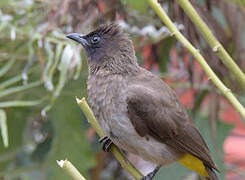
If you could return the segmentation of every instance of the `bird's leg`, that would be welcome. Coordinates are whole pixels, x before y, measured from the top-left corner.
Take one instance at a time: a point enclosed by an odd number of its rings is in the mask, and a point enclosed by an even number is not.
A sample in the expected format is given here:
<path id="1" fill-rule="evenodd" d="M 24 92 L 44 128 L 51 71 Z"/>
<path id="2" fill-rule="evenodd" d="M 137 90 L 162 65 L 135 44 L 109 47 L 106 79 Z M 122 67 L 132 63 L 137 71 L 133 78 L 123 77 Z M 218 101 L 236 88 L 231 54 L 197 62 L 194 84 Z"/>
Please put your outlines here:
<path id="1" fill-rule="evenodd" d="M 153 178 L 156 174 L 160 168 L 160 166 L 157 166 L 154 170 L 139 180 L 152 180 Z"/>
<path id="2" fill-rule="evenodd" d="M 103 136 L 105 137 L 101 137 L 99 140 L 100 143 L 103 143 L 102 149 L 106 152 L 109 152 L 111 147 L 113 143 L 109 137 L 107 136 Z"/>

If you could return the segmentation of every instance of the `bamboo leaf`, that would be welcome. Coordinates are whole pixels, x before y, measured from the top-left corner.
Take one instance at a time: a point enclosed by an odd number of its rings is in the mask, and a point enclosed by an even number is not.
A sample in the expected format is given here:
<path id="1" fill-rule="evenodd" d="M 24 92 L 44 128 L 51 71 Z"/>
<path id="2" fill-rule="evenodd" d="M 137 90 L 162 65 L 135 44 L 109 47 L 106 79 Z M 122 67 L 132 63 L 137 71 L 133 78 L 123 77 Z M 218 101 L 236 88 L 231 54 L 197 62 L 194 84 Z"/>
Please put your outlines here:
<path id="1" fill-rule="evenodd" d="M 22 74 L 21 74 L 19 75 L 18 75 L 9 79 L 8 79 L 0 84 L 0 90 L 5 89 L 5 88 L 14 84 L 22 80 Z M 32 72 L 34 71 L 28 71 L 27 74 L 31 73 Z"/>
<path id="2" fill-rule="evenodd" d="M 0 109 L 0 125 L 1 133 L 3 141 L 4 147 L 7 148 L 9 144 L 8 135 L 7 119 L 5 111 L 2 109 Z"/>
<path id="3" fill-rule="evenodd" d="M 50 83 L 50 87 L 51 85 L 53 90 L 53 76 L 56 68 L 57 68 L 60 58 L 61 52 L 62 54 L 63 44 L 58 44 L 56 48 L 55 56 L 54 59 L 54 63 L 52 63 L 52 66 L 51 66 L 46 78 L 48 79 L 46 80 Z"/>
<path id="4" fill-rule="evenodd" d="M 10 101 L 0 102 L 0 108 L 14 107 L 18 107 L 31 106 L 35 106 L 40 104 L 43 103 L 44 99 L 40 99 L 42 100 L 25 101 L 18 100 L 14 101 Z"/>
<path id="5" fill-rule="evenodd" d="M 81 57 L 79 53 L 79 52 L 81 52 L 76 49 L 74 49 L 74 59 L 76 62 L 76 69 L 74 77 L 75 80 L 78 79 L 79 76 L 81 71 L 82 65 L 82 61 Z"/>
<path id="6" fill-rule="evenodd" d="M 63 52 L 60 64 L 59 64 L 58 68 L 60 72 L 59 80 L 54 94 L 55 97 L 58 97 L 61 91 L 64 86 L 67 79 L 68 69 L 69 66 L 71 61 L 74 54 L 74 52 L 71 47 L 70 45 L 66 45 L 66 46 Z"/>
<path id="7" fill-rule="evenodd" d="M 10 69 L 14 63 L 15 63 L 16 59 L 17 58 L 13 57 L 0 69 L 0 77 L 4 76 Z"/>
<path id="8" fill-rule="evenodd" d="M 47 90 L 52 91 L 54 87 L 53 86 L 52 82 L 51 82 L 49 77 L 48 79 L 48 74 L 53 63 L 54 54 L 52 50 L 52 45 L 47 41 L 45 41 L 45 46 L 44 46 L 47 53 L 48 54 L 47 61 L 45 68 L 43 72 L 44 86 L 45 86 Z"/>
<path id="9" fill-rule="evenodd" d="M 0 92 L 0 98 L 6 96 L 16 93 L 27 90 L 28 89 L 36 87 L 41 85 L 42 83 L 41 81 L 37 81 L 26 85 L 14 87 L 1 91 Z"/>
<path id="10" fill-rule="evenodd" d="M 89 142 L 83 132 L 87 130 L 85 124 L 87 123 L 84 116 L 81 119 L 81 112 L 73 98 L 65 96 L 60 96 L 55 103 L 55 104 L 51 111 L 49 112 L 48 117 L 54 124 L 55 130 L 55 134 L 52 147 L 53 147 L 47 158 L 46 162 L 49 170 L 52 169 L 53 174 L 52 179 L 70 179 L 64 175 L 59 167 L 57 167 L 56 160 L 60 158 L 67 158 L 77 167 L 80 172 L 86 176 L 88 176 L 87 169 L 95 166 L 96 161 Z"/>
<path id="11" fill-rule="evenodd" d="M 225 0 L 229 2 L 235 3 L 244 7 L 245 7 L 245 0 Z"/>

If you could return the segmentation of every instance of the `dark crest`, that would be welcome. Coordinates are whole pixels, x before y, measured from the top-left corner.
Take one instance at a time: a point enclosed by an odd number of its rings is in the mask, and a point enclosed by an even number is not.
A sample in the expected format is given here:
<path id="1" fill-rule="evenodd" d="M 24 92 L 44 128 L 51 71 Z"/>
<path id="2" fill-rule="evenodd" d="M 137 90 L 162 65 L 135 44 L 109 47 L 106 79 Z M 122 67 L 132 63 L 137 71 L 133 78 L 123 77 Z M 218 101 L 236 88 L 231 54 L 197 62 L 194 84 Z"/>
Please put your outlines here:
<path id="1" fill-rule="evenodd" d="M 107 64 L 106 66 L 112 65 L 116 61 L 121 64 L 126 61 L 132 63 L 136 63 L 135 54 L 132 42 L 129 38 L 127 34 L 123 32 L 122 28 L 117 23 L 112 23 L 110 24 L 100 25 L 97 29 L 93 31 L 86 35 L 82 35 L 77 33 L 72 33 L 67 35 L 67 37 L 79 43 L 83 46 L 85 50 L 90 64 L 95 64 L 99 65 L 103 64 Z M 125 65 L 120 65 L 123 66 Z"/>
<path id="2" fill-rule="evenodd" d="M 116 23 L 112 23 L 110 24 L 105 24 L 101 25 L 94 31 L 88 34 L 87 36 L 90 36 L 96 33 L 102 35 L 100 36 L 106 35 L 107 37 L 107 35 L 111 37 L 117 36 L 121 34 L 123 34 L 122 28 Z"/>

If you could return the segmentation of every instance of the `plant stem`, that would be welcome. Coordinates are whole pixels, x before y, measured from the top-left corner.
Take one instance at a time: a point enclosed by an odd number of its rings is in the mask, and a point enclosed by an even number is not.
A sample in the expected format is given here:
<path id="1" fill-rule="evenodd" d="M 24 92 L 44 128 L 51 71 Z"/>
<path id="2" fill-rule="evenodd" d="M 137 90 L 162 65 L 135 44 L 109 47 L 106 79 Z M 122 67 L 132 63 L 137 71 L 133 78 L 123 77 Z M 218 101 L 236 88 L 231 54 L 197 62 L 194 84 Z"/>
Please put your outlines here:
<path id="1" fill-rule="evenodd" d="M 110 150 L 118 160 L 123 168 L 127 170 L 134 178 L 138 180 L 142 178 L 143 176 L 127 159 L 120 150 L 117 146 L 113 145 L 112 146 Z M 100 137 L 104 137 L 106 135 L 102 130 L 95 117 L 92 111 L 86 101 L 85 98 L 80 99 L 76 98 L 76 100 L 81 109 L 84 113 L 86 117 L 91 125 L 95 130 Z"/>
<path id="2" fill-rule="evenodd" d="M 172 35 L 176 37 L 176 39 L 180 41 L 190 52 L 192 54 L 202 67 L 208 76 L 216 86 L 225 96 L 235 108 L 242 116 L 244 119 L 245 117 L 245 109 L 232 93 L 230 89 L 228 89 L 216 75 L 209 66 L 203 57 L 199 52 L 199 50 L 194 47 L 178 30 L 170 19 L 157 1 L 158 0 L 146 0 L 160 18 L 166 25 L 172 33 Z"/>
<path id="3" fill-rule="evenodd" d="M 61 160 L 59 161 L 57 160 L 58 165 L 74 180 L 86 180 L 80 173 L 73 165 L 70 161 L 66 160 Z"/>
<path id="4" fill-rule="evenodd" d="M 14 101 L 10 101 L 0 102 L 0 108 L 15 107 L 20 107 L 31 106 L 35 106 L 40 104 L 43 103 L 44 99 L 40 99 L 42 100 L 25 101 L 20 101 L 18 100 Z"/>
<path id="5" fill-rule="evenodd" d="M 7 148 L 9 144 L 8 132 L 7 119 L 6 112 L 2 109 L 0 109 L 0 127 L 3 143 L 4 147 Z"/>
<path id="6" fill-rule="evenodd" d="M 208 27 L 207 25 L 201 18 L 196 11 L 192 5 L 189 1 L 190 0 L 176 0 L 195 25 L 197 28 L 202 34 L 212 49 L 219 57 L 226 66 L 234 75 L 239 81 L 244 89 L 245 89 L 245 75 L 242 71 L 237 65 L 232 58 L 227 52 L 221 44 L 214 36 L 211 31 Z"/>
<path id="7" fill-rule="evenodd" d="M 12 78 L 10 78 L 3 82 L 1 82 L 0 86 L 0 90 L 4 89 L 9 86 L 13 84 L 18 82 L 18 81 L 22 80 L 22 74 L 21 74 L 19 75 L 18 75 Z M 30 72 L 32 71 L 28 71 L 28 75 Z"/>
<path id="8" fill-rule="evenodd" d="M 0 91 L 0 98 L 6 96 L 10 96 L 8 95 L 14 94 L 19 92 L 24 91 L 28 89 L 36 87 L 41 85 L 42 83 L 41 81 L 37 81 L 26 85 L 13 87 L 11 88 Z"/>
<path id="9" fill-rule="evenodd" d="M 16 60 L 16 57 L 13 57 L 9 60 L 8 61 L 0 70 L 0 77 L 4 76 L 10 69 L 12 67 Z"/>

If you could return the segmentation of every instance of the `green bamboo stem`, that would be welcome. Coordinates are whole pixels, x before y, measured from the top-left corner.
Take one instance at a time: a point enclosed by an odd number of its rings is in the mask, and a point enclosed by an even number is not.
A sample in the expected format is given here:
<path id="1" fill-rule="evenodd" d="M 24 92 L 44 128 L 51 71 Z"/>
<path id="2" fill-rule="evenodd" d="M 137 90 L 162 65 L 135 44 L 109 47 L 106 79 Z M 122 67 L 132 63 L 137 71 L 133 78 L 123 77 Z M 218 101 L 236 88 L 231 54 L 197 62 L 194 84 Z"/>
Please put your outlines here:
<path id="1" fill-rule="evenodd" d="M 207 25 L 201 18 L 196 11 L 192 5 L 189 1 L 190 0 L 176 0 L 195 25 L 197 28 L 202 34 L 212 49 L 219 57 L 226 66 L 234 75 L 241 84 L 244 89 L 245 89 L 245 75 L 232 58 L 227 52 L 221 44 L 215 37 L 210 30 Z"/>
<path id="2" fill-rule="evenodd" d="M 202 67 L 208 76 L 216 86 L 225 96 L 235 108 L 241 115 L 244 119 L 245 117 L 245 109 L 232 93 L 230 89 L 228 89 L 216 75 L 209 66 L 203 57 L 199 52 L 199 50 L 194 47 L 178 30 L 170 19 L 157 1 L 158 0 L 147 0 L 147 1 L 152 8 L 156 13 L 169 29 L 172 33 L 171 35 L 176 37 L 176 39 L 180 41 L 190 52 L 192 54 Z"/>
<path id="3" fill-rule="evenodd" d="M 0 108 L 16 107 L 20 107 L 31 106 L 35 106 L 40 104 L 43 103 L 44 99 L 40 99 L 42 100 L 25 101 L 20 101 L 18 100 L 14 101 L 10 101 L 0 102 Z"/>
<path id="4" fill-rule="evenodd" d="M 123 168 L 125 169 L 137 180 L 141 179 L 143 176 L 127 159 L 116 145 L 112 145 L 111 150 L 110 148 L 111 151 L 120 163 Z M 76 98 L 76 100 L 81 109 L 84 113 L 86 117 L 91 125 L 95 130 L 100 137 L 104 137 L 106 134 L 101 130 L 100 126 L 97 121 L 92 111 L 86 101 L 85 98 L 80 99 Z"/>
<path id="5" fill-rule="evenodd" d="M 0 91 L 0 98 L 5 96 L 9 96 L 9 95 L 17 93 L 28 89 L 36 87 L 41 85 L 42 83 L 41 81 L 37 81 L 26 85 L 20 86 L 18 86 L 10 88 Z"/>
<path id="6" fill-rule="evenodd" d="M 58 161 L 57 159 L 57 163 L 67 174 L 68 175 L 70 176 L 72 180 L 86 180 L 80 173 L 76 168 L 70 161 L 66 160 L 62 160 Z"/>

